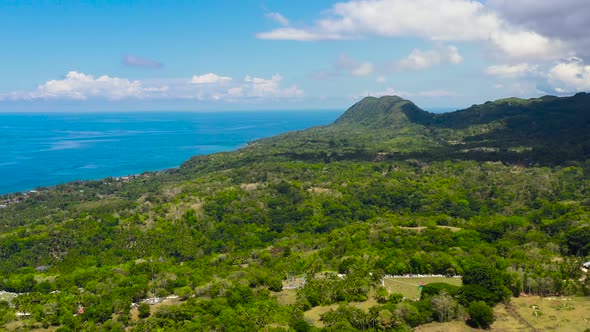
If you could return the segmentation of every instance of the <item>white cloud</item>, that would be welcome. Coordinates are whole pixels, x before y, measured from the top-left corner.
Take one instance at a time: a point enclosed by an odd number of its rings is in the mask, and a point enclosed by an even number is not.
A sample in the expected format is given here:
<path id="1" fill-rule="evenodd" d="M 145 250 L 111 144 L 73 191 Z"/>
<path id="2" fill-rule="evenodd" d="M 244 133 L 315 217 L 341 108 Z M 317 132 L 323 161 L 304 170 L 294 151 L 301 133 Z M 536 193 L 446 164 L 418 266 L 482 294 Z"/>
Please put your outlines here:
<path id="1" fill-rule="evenodd" d="M 267 79 L 256 77 L 246 76 L 242 85 L 239 91 L 241 96 L 246 97 L 263 98 L 267 97 L 272 98 L 297 98 L 303 96 L 303 91 L 295 86 L 292 86 L 288 88 L 281 88 L 280 83 L 283 79 L 282 75 L 276 74 L 269 79 Z M 235 89 L 234 93 L 238 91 Z"/>
<path id="2" fill-rule="evenodd" d="M 533 65 L 526 63 L 522 63 L 518 64 L 512 65 L 507 64 L 497 65 L 493 65 L 486 68 L 485 73 L 489 75 L 498 77 L 503 78 L 514 78 L 521 77 L 538 74 L 538 65 Z"/>
<path id="3" fill-rule="evenodd" d="M 279 24 L 283 26 L 288 26 L 290 23 L 288 19 L 284 16 L 281 14 L 277 12 L 267 12 L 265 15 L 266 17 L 271 19 Z"/>
<path id="4" fill-rule="evenodd" d="M 220 76 L 212 73 L 198 76 L 193 76 L 191 80 L 184 79 L 132 80 L 104 75 L 95 79 L 94 76 L 74 71 L 70 71 L 64 79 L 48 81 L 40 85 L 34 91 L 16 91 L 0 94 L 0 101 L 9 100 L 13 101 L 43 99 L 79 100 L 98 99 L 117 100 L 134 98 L 139 99 L 179 99 L 216 100 L 230 102 L 237 102 L 245 100 L 292 99 L 304 97 L 304 91 L 294 85 L 289 87 L 282 87 L 283 76 L 277 74 L 268 79 L 248 76 L 241 81 L 233 81 L 230 77 Z"/>
<path id="5" fill-rule="evenodd" d="M 377 83 L 385 83 L 387 82 L 387 78 L 383 76 L 379 76 L 376 80 Z"/>
<path id="6" fill-rule="evenodd" d="M 346 39 L 341 36 L 336 34 L 332 35 L 325 33 L 317 33 L 301 29 L 294 28 L 288 27 L 284 27 L 268 32 L 259 33 L 255 36 L 260 39 L 277 40 L 311 41 L 326 40 L 335 40 Z"/>
<path id="7" fill-rule="evenodd" d="M 352 0 L 334 4 L 327 12 L 326 17 L 316 21 L 311 26 L 302 28 L 281 28 L 258 34 L 257 37 L 263 39 L 312 41 L 317 40 L 349 39 L 360 38 L 373 35 L 387 37 L 417 37 L 437 41 L 475 41 L 487 43 L 505 55 L 511 57 L 555 58 L 563 55 L 564 44 L 558 39 L 549 38 L 534 31 L 508 22 L 499 16 L 495 11 L 478 1 L 465 0 Z"/>
<path id="8" fill-rule="evenodd" d="M 191 80 L 192 85 L 193 84 L 213 84 L 227 82 L 231 81 L 232 79 L 231 77 L 223 76 L 218 75 L 213 73 L 206 73 L 208 74 L 198 75 L 194 75 Z"/>
<path id="9" fill-rule="evenodd" d="M 243 88 L 241 87 L 236 87 L 228 89 L 227 94 L 231 97 L 241 97 L 243 94 Z"/>
<path id="10" fill-rule="evenodd" d="M 463 62 L 463 58 L 459 53 L 457 47 L 453 46 L 440 46 L 431 50 L 423 51 L 419 49 L 415 49 L 406 57 L 397 62 L 393 66 L 395 70 L 404 70 L 408 69 L 413 70 L 420 70 L 444 64 L 459 64 Z"/>
<path id="11" fill-rule="evenodd" d="M 528 27 L 533 30 L 545 36 L 565 41 L 579 54 L 584 55 L 590 55 L 590 36 L 587 32 L 590 28 L 590 1 L 586 0 L 499 0 L 488 0 L 487 5 L 498 13 L 505 20 Z"/>
<path id="12" fill-rule="evenodd" d="M 526 59 L 532 58 L 545 59 L 551 59 L 558 58 L 567 53 L 566 46 L 562 41 L 555 39 L 551 39 L 532 31 L 520 31 L 517 29 L 510 29 L 494 32 L 491 36 L 491 42 L 503 53 L 513 58 Z"/>
<path id="13" fill-rule="evenodd" d="M 0 95 L 0 100 L 63 99 L 85 100 L 93 98 L 101 98 L 111 100 L 118 100 L 128 98 L 143 98 L 149 95 L 159 94 L 166 91 L 167 87 L 163 86 L 156 86 L 144 87 L 140 81 L 122 78 L 112 77 L 105 75 L 96 78 L 92 75 L 85 74 L 80 72 L 70 71 L 64 79 L 56 80 L 50 80 L 38 86 L 36 90 L 30 91 L 16 91 Z"/>
<path id="14" fill-rule="evenodd" d="M 586 91 L 590 90 L 590 65 L 585 65 L 582 59 L 575 57 L 571 57 L 557 64 L 549 71 L 548 76 L 550 83 L 555 86 L 555 91 L 559 93 L 578 91 Z"/>
<path id="15" fill-rule="evenodd" d="M 94 97 L 102 97 L 113 100 L 122 99 L 128 97 L 141 97 L 144 91 L 139 81 L 131 81 L 127 79 L 112 77 L 105 75 L 99 77 L 95 79 L 92 75 L 71 71 L 66 76 L 64 80 L 51 80 L 38 87 L 37 92 L 32 95 L 38 98 L 60 98 L 60 97 L 83 100 Z"/>
<path id="16" fill-rule="evenodd" d="M 351 74 L 355 76 L 367 76 L 373 73 L 374 71 L 374 67 L 372 63 L 368 62 L 365 62 L 360 64 L 355 68 L 351 71 Z"/>

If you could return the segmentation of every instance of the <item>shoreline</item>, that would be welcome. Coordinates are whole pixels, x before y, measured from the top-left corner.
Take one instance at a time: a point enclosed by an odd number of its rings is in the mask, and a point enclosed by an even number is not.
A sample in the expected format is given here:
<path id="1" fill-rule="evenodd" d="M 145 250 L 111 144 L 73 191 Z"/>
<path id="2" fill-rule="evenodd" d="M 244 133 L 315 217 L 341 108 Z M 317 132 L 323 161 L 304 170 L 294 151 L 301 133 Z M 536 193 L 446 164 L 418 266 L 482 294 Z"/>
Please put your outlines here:
<path id="1" fill-rule="evenodd" d="M 58 186 L 76 182 L 84 182 L 99 181 L 111 178 L 117 181 L 126 181 L 137 178 L 146 174 L 147 173 L 162 173 L 171 170 L 179 169 L 180 165 L 178 166 L 165 168 L 154 170 L 147 170 L 140 173 L 131 173 L 123 175 L 117 176 L 107 176 L 95 178 L 82 179 L 78 179 L 56 183 L 56 184 L 36 186 L 35 188 L 9 192 L 4 193 L 0 192 L 0 209 L 3 202 L 7 197 L 14 196 L 25 195 L 47 191 L 53 189 Z"/>
<path id="2" fill-rule="evenodd" d="M 4 186 L 0 185 L 0 206 L 5 197 L 24 195 L 32 190 L 45 190 L 64 184 L 79 181 L 93 181 L 111 177 L 122 177 L 151 172 L 162 172 L 177 168 L 192 157 L 239 150 L 258 140 L 290 132 L 329 124 L 340 115 L 341 111 L 314 112 L 306 111 L 271 112 L 263 111 L 231 112 L 204 112 L 205 118 L 197 114 L 173 116 L 159 112 L 145 112 L 116 114 L 108 113 L 85 113 L 80 115 L 81 121 L 71 124 L 71 119 L 63 118 L 63 114 L 55 114 L 57 119 L 49 127 L 41 122 L 31 124 L 21 121 L 7 122 L 6 126 L 13 128 L 8 134 L 6 144 L 13 142 L 22 151 L 13 155 L 17 159 L 22 154 L 25 160 L 2 168 L 3 176 L 0 180 Z M 112 137 L 111 129 L 116 132 L 130 130 L 133 134 L 116 136 L 123 143 L 94 144 L 93 141 Z M 61 141 L 75 141 L 79 146 L 68 149 L 62 148 L 48 151 L 46 146 Z M 162 130 L 162 135 L 146 135 L 144 140 L 141 130 Z M 86 162 L 99 165 L 88 170 L 78 169 Z M 114 121 L 115 125 L 104 125 L 103 117 L 110 121 Z M 245 114 L 259 114 L 251 119 L 243 119 Z M 83 134 L 91 132 L 92 137 L 74 135 L 79 132 Z M 236 133 L 234 126 L 240 129 L 243 125 L 248 127 Z M 39 133 L 27 142 L 31 132 Z M 28 116 L 27 114 L 17 113 L 8 116 Z M 4 158 L 13 157 L 9 149 Z M 21 146 L 17 142 L 23 138 L 26 143 Z M 302 113 L 318 115 L 300 117 Z M 239 116 L 226 118 L 230 114 L 239 114 Z M 19 134 L 18 130 L 24 130 L 24 134 Z M 138 114 L 148 114 L 145 118 Z M 75 148 L 84 148 L 81 150 L 71 150 Z"/>

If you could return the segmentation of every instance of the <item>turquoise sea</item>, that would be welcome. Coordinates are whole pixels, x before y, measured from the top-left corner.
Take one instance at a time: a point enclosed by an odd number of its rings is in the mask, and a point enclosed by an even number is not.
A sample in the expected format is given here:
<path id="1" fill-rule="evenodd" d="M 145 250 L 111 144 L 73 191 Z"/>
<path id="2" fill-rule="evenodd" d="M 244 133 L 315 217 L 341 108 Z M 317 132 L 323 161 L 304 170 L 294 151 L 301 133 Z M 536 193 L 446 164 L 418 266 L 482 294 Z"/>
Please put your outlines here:
<path id="1" fill-rule="evenodd" d="M 286 132 L 330 123 L 336 119 L 343 111 L 282 111 L 196 112 L 88 113 L 60 113 L 42 114 L 36 113 L 0 114 L 0 194 L 29 190 L 42 186 L 48 186 L 76 180 L 98 179 L 110 176 L 120 176 L 175 167 L 192 156 L 236 149 L 253 140 Z"/>

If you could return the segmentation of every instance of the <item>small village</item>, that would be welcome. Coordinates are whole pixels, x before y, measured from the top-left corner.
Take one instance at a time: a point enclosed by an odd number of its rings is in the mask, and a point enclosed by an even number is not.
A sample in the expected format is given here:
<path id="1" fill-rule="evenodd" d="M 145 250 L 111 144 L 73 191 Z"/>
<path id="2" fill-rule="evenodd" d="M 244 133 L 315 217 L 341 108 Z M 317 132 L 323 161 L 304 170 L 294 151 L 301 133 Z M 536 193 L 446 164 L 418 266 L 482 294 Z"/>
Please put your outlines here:
<path id="1" fill-rule="evenodd" d="M 11 205 L 20 203 L 25 201 L 34 195 L 38 194 L 40 191 L 36 190 L 32 190 L 27 192 L 18 194 L 13 197 L 9 198 L 5 198 L 4 200 L 1 200 L 0 208 L 6 208 Z"/>

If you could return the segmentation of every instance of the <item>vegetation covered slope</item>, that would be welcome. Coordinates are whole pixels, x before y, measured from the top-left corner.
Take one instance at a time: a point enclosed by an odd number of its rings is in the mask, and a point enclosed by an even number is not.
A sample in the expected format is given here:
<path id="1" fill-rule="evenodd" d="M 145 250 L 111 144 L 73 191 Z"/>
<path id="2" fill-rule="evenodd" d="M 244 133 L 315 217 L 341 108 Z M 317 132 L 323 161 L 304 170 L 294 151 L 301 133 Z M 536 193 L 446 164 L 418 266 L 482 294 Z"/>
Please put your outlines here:
<path id="1" fill-rule="evenodd" d="M 447 114 L 433 115 L 398 97 L 366 98 L 351 108 L 334 124 L 257 141 L 235 152 L 194 157 L 175 170 L 144 174 L 130 180 L 118 179 L 71 183 L 29 194 L 0 211 L 0 288 L 18 297 L 0 304 L 0 322 L 7 329 L 53 326 L 64 331 L 95 330 L 209 330 L 218 331 L 287 330 L 306 331 L 311 329 L 303 313 L 313 307 L 337 303 L 343 304 L 321 317 L 325 330 L 402 330 L 433 321 L 466 320 L 475 327 L 490 324 L 488 307 L 523 293 L 543 295 L 589 295 L 590 283 L 580 266 L 590 253 L 590 164 L 588 152 L 590 97 L 581 93 L 569 98 L 547 97 L 529 100 L 502 100 Z M 463 276 L 463 285 L 427 284 L 419 301 L 404 300 L 380 287 L 384 275 L 435 274 Z M 175 294 L 183 303 L 151 312 L 142 305 L 139 318 L 131 313 L 132 305 L 152 296 L 162 298 Z M 274 296 L 296 280 L 302 285 L 293 301 L 282 302 Z M 367 312 L 345 304 L 375 298 L 376 302 Z"/>
<path id="2" fill-rule="evenodd" d="M 384 158 L 397 160 L 414 158 L 429 161 L 457 160 L 500 161 L 524 164 L 557 165 L 572 161 L 585 161 L 590 155 L 590 94 L 580 92 L 574 96 L 561 98 L 549 96 L 527 100 L 510 98 L 473 106 L 467 109 L 443 114 L 433 114 L 422 110 L 410 101 L 394 96 L 376 97 L 366 97 L 348 110 L 332 125 L 283 135 L 260 141 L 271 143 L 263 148 L 277 147 L 280 153 L 286 154 L 291 158 L 309 160 L 329 160 Z"/>

